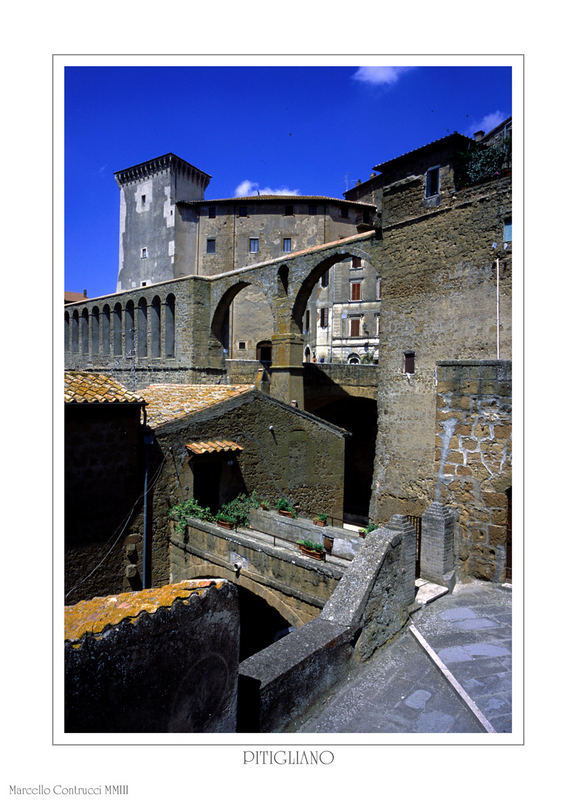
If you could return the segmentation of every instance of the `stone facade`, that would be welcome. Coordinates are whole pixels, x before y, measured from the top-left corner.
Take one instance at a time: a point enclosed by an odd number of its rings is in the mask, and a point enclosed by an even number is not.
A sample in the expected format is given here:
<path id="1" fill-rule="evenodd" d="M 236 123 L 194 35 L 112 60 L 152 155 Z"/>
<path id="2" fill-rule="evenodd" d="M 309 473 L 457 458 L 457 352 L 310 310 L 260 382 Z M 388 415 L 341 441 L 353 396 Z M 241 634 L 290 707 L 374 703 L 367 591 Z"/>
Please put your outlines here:
<path id="1" fill-rule="evenodd" d="M 169 543 L 171 533 L 169 513 L 173 505 L 194 496 L 204 506 L 212 498 L 215 510 L 242 492 L 249 494 L 255 491 L 273 503 L 284 494 L 303 513 L 311 516 L 322 511 L 336 518 L 342 518 L 345 431 L 254 390 L 206 409 L 154 427 L 155 443 L 151 457 L 151 475 L 161 468 L 151 494 L 154 533 L 153 538 L 152 579 L 155 586 L 170 580 Z M 192 456 L 186 445 L 189 441 L 226 440 L 239 444 L 243 450 L 230 454 Z M 210 494 L 204 494 L 200 481 L 205 485 L 209 469 L 212 476 Z"/>
<path id="2" fill-rule="evenodd" d="M 435 461 L 437 477 L 435 497 L 458 511 L 457 541 L 460 575 L 501 582 L 511 578 L 511 540 L 512 432 L 511 361 L 473 361 L 469 362 L 440 362 L 438 368 Z"/>

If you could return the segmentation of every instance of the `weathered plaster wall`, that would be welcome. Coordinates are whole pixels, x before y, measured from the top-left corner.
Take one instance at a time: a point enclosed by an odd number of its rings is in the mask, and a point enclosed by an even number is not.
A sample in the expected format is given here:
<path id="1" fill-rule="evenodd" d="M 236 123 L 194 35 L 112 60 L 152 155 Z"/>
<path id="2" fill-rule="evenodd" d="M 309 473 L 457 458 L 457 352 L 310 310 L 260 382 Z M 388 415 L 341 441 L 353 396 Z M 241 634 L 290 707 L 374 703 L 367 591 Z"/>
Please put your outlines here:
<path id="1" fill-rule="evenodd" d="M 236 730 L 237 680 L 240 622 L 236 589 L 225 581 L 193 581 L 110 597 L 98 598 L 65 608 L 65 729 L 67 733 L 232 732 Z"/>

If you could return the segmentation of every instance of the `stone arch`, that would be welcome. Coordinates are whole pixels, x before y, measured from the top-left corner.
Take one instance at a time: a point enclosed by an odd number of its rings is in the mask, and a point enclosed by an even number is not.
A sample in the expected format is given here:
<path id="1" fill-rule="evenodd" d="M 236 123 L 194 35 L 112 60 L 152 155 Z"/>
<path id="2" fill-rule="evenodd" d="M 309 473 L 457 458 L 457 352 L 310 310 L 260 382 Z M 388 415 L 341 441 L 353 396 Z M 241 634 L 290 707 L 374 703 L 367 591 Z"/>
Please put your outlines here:
<path id="1" fill-rule="evenodd" d="M 247 589 L 267 602 L 270 606 L 274 608 L 294 627 L 300 627 L 308 622 L 314 614 L 308 614 L 301 610 L 297 610 L 291 606 L 289 602 L 283 600 L 279 593 L 275 592 L 250 578 L 243 576 L 241 570 L 240 577 L 233 582 Z M 231 580 L 230 576 L 222 575 L 227 569 L 206 562 L 202 565 L 191 565 L 187 567 L 187 579 L 216 578 Z M 315 610 L 320 614 L 320 609 Z"/>
<path id="2" fill-rule="evenodd" d="M 126 303 L 125 310 L 125 356 L 130 357 L 134 356 L 135 350 L 135 332 L 134 309 L 134 302 L 130 300 Z"/>
<path id="3" fill-rule="evenodd" d="M 70 317 L 69 313 L 65 310 L 64 323 L 64 342 L 65 352 L 68 352 L 70 349 Z"/>
<path id="4" fill-rule="evenodd" d="M 89 317 L 88 308 L 83 308 L 80 319 L 80 330 L 81 350 L 82 356 L 87 357 L 89 353 Z"/>
<path id="5" fill-rule="evenodd" d="M 151 355 L 153 358 L 157 358 L 161 356 L 161 302 L 160 298 L 157 294 L 153 299 L 151 305 L 150 332 Z"/>
<path id="6" fill-rule="evenodd" d="M 231 335 L 237 333 L 239 315 L 253 313 L 258 304 L 253 305 L 252 311 L 243 309 L 239 302 L 243 300 L 242 290 L 248 290 L 247 297 L 256 292 L 261 299 L 266 300 L 266 311 L 263 312 L 262 301 L 258 303 L 259 313 L 268 317 L 270 308 L 271 331 L 272 333 L 272 315 L 271 300 L 264 287 L 255 281 L 237 280 L 236 282 L 226 287 L 217 303 L 211 320 L 209 348 L 211 355 L 212 366 L 222 366 L 223 359 L 232 356 L 231 346 Z M 231 331 L 231 310 L 234 304 L 234 328 Z M 255 342 L 264 338 L 264 335 L 257 335 Z"/>
<path id="7" fill-rule="evenodd" d="M 176 315 L 176 302 L 175 295 L 171 293 L 167 295 L 165 302 L 165 356 L 171 358 L 175 356 L 175 337 Z"/>
<path id="8" fill-rule="evenodd" d="M 122 356 L 122 307 L 119 302 L 114 305 L 113 320 L 113 355 Z"/>
<path id="9" fill-rule="evenodd" d="M 98 306 L 94 306 L 91 313 L 91 352 L 93 359 L 99 355 L 100 341 L 100 310 Z"/>
<path id="10" fill-rule="evenodd" d="M 145 297 L 141 297 L 138 303 L 137 330 L 137 350 L 139 358 L 145 358 L 148 354 L 148 305 Z"/>
<path id="11" fill-rule="evenodd" d="M 101 335 L 101 347 L 103 356 L 108 356 L 110 353 L 110 321 L 111 323 L 110 306 L 106 303 L 102 310 Z"/>
<path id="12" fill-rule="evenodd" d="M 307 304 L 314 288 L 318 281 L 337 263 L 356 257 L 362 258 L 368 266 L 372 266 L 371 261 L 366 251 L 358 247 L 352 246 L 333 253 L 319 261 L 311 267 L 307 275 L 300 281 L 291 310 L 291 327 L 293 331 L 303 333 L 303 319 Z"/>

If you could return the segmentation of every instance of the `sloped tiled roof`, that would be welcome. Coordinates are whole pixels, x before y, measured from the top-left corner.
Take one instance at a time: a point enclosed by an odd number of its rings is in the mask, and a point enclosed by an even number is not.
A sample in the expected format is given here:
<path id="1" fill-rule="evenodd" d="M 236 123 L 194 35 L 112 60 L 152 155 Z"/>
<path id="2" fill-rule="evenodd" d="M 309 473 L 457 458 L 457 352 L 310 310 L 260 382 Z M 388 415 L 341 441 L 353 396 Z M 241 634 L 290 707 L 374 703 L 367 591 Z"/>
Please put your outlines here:
<path id="1" fill-rule="evenodd" d="M 193 414 L 247 392 L 255 387 L 250 384 L 223 385 L 205 384 L 198 385 L 190 384 L 153 384 L 140 391 L 147 404 L 147 418 L 149 425 L 153 428 L 187 415 Z"/>
<path id="2" fill-rule="evenodd" d="M 140 614 L 153 614 L 160 608 L 170 607 L 178 600 L 185 600 L 193 594 L 202 594 L 212 585 L 221 588 L 225 583 L 221 580 L 202 580 L 187 580 L 174 584 L 168 584 L 161 587 L 84 600 L 72 606 L 65 606 L 64 613 L 65 628 L 64 633 L 65 641 L 78 641 L 85 634 L 100 635 L 104 630 L 125 620 L 136 622 Z"/>
<path id="3" fill-rule="evenodd" d="M 188 443 L 186 445 L 187 449 L 197 455 L 201 455 L 209 453 L 222 452 L 242 451 L 244 448 L 235 442 L 224 440 L 215 440 L 213 441 L 203 441 Z"/>
<path id="4" fill-rule="evenodd" d="M 144 403 L 142 397 L 130 391 L 120 383 L 110 376 L 105 374 L 71 370 L 65 372 L 65 380 L 64 395 L 65 403 Z"/>

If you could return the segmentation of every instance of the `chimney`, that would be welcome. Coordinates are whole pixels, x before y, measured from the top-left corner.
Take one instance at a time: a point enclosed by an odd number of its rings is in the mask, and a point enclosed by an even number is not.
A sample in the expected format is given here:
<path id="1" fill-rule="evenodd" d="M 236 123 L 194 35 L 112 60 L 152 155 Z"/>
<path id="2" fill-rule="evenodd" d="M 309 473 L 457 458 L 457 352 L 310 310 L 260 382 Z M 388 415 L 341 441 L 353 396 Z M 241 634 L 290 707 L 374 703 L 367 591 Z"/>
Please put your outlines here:
<path id="1" fill-rule="evenodd" d="M 474 133 L 474 140 L 477 142 L 481 140 L 484 137 L 485 133 L 483 130 L 481 130 Z"/>

